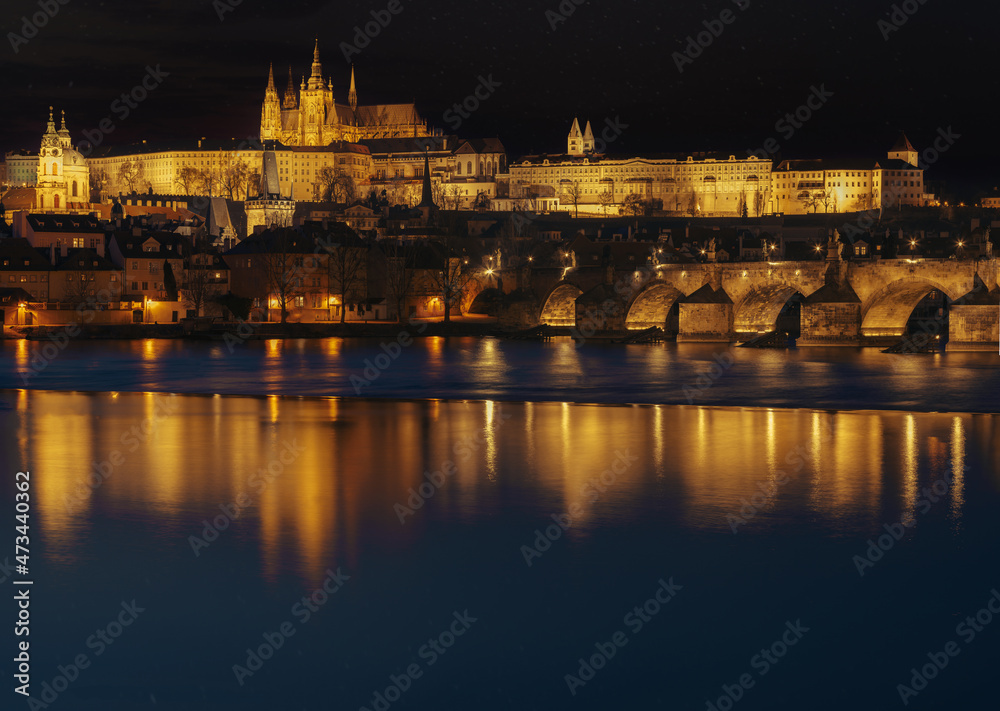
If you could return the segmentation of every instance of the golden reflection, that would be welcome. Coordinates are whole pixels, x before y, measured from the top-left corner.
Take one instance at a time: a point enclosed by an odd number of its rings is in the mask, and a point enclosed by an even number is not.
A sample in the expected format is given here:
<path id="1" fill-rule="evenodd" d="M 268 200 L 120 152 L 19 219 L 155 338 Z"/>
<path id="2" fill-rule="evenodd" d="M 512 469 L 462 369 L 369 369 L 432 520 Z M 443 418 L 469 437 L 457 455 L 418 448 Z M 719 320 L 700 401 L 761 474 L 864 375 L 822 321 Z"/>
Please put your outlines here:
<path id="1" fill-rule="evenodd" d="M 528 451 L 528 466 L 529 470 L 533 470 L 535 461 L 535 443 L 534 420 L 534 402 L 527 402 L 525 405 L 525 428 Z"/>
<path id="2" fill-rule="evenodd" d="M 329 357 L 339 357 L 343 349 L 343 344 L 344 342 L 342 338 L 327 338 L 322 341 L 322 349 L 324 354 Z"/>
<path id="3" fill-rule="evenodd" d="M 268 339 L 264 341 L 265 347 L 265 357 L 268 359 L 276 359 L 280 357 L 282 352 L 283 342 L 281 339 Z"/>
<path id="4" fill-rule="evenodd" d="M 766 451 L 768 470 L 773 474 L 778 468 L 776 434 L 775 413 L 773 409 L 768 409 L 766 416 Z"/>
<path id="5" fill-rule="evenodd" d="M 654 444 L 654 462 L 656 477 L 664 477 L 664 443 L 663 420 L 663 405 L 654 405 L 653 408 L 654 415 L 653 420 Z"/>
<path id="6" fill-rule="evenodd" d="M 915 521 L 914 513 L 917 500 L 918 482 L 918 470 L 916 418 L 913 414 L 905 414 L 902 448 L 902 499 L 903 515 L 900 519 L 905 526 L 912 526 Z"/>
<path id="7" fill-rule="evenodd" d="M 29 370 L 30 351 L 27 339 L 17 339 L 15 350 L 15 363 L 19 371 L 25 372 Z"/>
<path id="8" fill-rule="evenodd" d="M 423 339 L 428 355 L 428 361 L 430 365 L 437 366 L 441 365 L 445 341 L 444 337 L 436 336 L 430 336 Z"/>
<path id="9" fill-rule="evenodd" d="M 492 481 L 496 481 L 497 477 L 497 449 L 496 434 L 494 430 L 494 401 L 487 400 L 485 403 L 485 422 L 484 429 L 486 449 L 486 468 L 488 478 Z"/>
<path id="10" fill-rule="evenodd" d="M 151 361 L 156 359 L 157 355 L 157 343 L 155 339 L 145 339 L 141 342 L 142 350 L 142 358 L 146 361 Z"/>
<path id="11" fill-rule="evenodd" d="M 991 455 L 991 440 L 968 435 L 969 420 L 951 416 L 913 414 L 851 412 L 840 413 L 663 406 L 600 407 L 555 403 L 500 404 L 496 402 L 385 402 L 360 400 L 202 397 L 123 393 L 119 396 L 17 391 L 17 412 L 5 414 L 17 426 L 23 466 L 32 471 L 40 534 L 47 552 L 61 562 L 76 560 L 107 520 L 140 521 L 165 542 L 187 541 L 236 500 L 246 500 L 238 517 L 221 534 L 227 541 L 202 553 L 225 565 L 234 551 L 252 552 L 269 582 L 293 575 L 314 588 L 330 569 L 373 551 L 405 554 L 434 523 L 488 519 L 504 504 L 497 487 L 485 486 L 481 472 L 524 494 L 520 505 L 547 524 L 550 515 L 576 511 L 566 538 L 587 537 L 600 525 L 624 525 L 653 513 L 699 529 L 729 532 L 731 516 L 748 516 L 740 533 L 803 525 L 867 536 L 899 502 L 903 517 L 913 518 L 918 492 L 918 458 L 940 458 L 954 477 L 950 513 L 957 520 L 964 506 L 965 466 L 977 456 Z M 401 523 L 396 505 L 408 506 L 413 492 L 427 482 L 425 470 L 435 471 L 451 459 L 458 469 Z M 94 486 L 87 483 L 116 450 L 123 460 Z M 503 427 L 502 414 L 524 407 L 525 429 Z M 483 435 L 464 457 L 455 446 L 479 431 Z M 627 451 L 639 459 L 625 463 L 618 453 Z"/>
<path id="12" fill-rule="evenodd" d="M 958 416 L 954 416 L 952 422 L 951 450 L 952 466 L 951 503 L 950 511 L 953 518 L 960 519 L 962 508 L 964 504 L 964 491 L 965 453 L 966 439 L 963 420 Z"/>

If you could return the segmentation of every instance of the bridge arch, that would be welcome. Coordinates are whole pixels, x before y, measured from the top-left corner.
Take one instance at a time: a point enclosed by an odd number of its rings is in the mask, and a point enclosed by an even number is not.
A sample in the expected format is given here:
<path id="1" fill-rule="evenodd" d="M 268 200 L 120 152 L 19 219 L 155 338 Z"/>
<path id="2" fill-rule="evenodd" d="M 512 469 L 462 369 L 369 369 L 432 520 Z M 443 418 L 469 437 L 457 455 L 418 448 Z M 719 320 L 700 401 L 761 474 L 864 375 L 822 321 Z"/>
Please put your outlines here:
<path id="1" fill-rule="evenodd" d="M 872 295 L 862 307 L 861 314 L 861 335 L 866 336 L 902 336 L 912 313 L 921 300 L 935 290 L 940 291 L 950 302 L 963 296 L 938 282 L 924 277 L 905 277 L 889 283 Z"/>
<path id="2" fill-rule="evenodd" d="M 671 285 L 663 282 L 655 281 L 639 292 L 628 308 L 626 315 L 626 327 L 630 330 L 639 330 L 656 326 L 675 333 L 678 329 L 678 313 L 679 299 L 683 296 L 683 292 Z"/>
<path id="3" fill-rule="evenodd" d="M 805 288 L 797 284 L 780 283 L 754 287 L 734 306 L 734 330 L 738 336 L 746 336 L 776 330 L 783 311 L 792 303 L 796 295 L 807 296 L 814 290 Z"/>
<path id="4" fill-rule="evenodd" d="M 584 291 L 571 282 L 559 282 L 550 292 L 543 303 L 538 322 L 543 325 L 562 326 L 576 326 L 576 300 Z"/>

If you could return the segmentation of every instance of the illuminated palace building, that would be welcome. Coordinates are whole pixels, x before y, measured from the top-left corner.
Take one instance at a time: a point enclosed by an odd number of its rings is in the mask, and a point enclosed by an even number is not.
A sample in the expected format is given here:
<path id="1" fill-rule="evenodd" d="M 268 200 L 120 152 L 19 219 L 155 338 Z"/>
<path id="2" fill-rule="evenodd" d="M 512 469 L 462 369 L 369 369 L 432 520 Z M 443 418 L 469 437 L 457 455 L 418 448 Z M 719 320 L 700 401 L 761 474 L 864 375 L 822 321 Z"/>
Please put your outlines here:
<path id="1" fill-rule="evenodd" d="M 513 199 L 529 206 L 566 209 L 584 214 L 600 214 L 633 202 L 641 202 L 666 211 L 696 216 L 756 216 L 779 213 L 794 214 L 859 210 L 889 206 L 930 204 L 934 197 L 924 193 L 923 171 L 918 166 L 918 154 L 903 135 L 883 161 L 784 161 L 773 169 L 770 159 L 710 153 L 673 154 L 649 156 L 615 157 L 596 151 L 597 144 L 589 121 L 582 132 L 578 121 L 574 118 L 564 154 L 528 156 L 510 165 L 510 192 Z"/>
<path id="2" fill-rule="evenodd" d="M 158 195 L 209 195 L 241 200 L 254 195 L 259 182 L 263 145 L 275 150 L 279 193 L 298 201 L 322 200 L 324 189 L 319 173 L 329 167 L 351 179 L 356 197 L 364 198 L 369 189 L 385 190 L 391 202 L 415 204 L 420 200 L 425 151 L 429 156 L 437 203 L 469 208 L 477 200 L 496 196 L 496 174 L 506 172 L 506 151 L 498 139 L 460 139 L 428 127 L 413 104 L 358 105 L 353 68 L 347 103 L 335 101 L 332 81 L 323 77 L 317 43 L 309 78 L 301 82 L 297 92 L 291 79 L 280 99 L 270 70 L 262 109 L 259 139 L 220 141 L 205 140 L 113 147 L 102 146 L 94 150 L 89 162 L 106 196 L 151 191 Z"/>

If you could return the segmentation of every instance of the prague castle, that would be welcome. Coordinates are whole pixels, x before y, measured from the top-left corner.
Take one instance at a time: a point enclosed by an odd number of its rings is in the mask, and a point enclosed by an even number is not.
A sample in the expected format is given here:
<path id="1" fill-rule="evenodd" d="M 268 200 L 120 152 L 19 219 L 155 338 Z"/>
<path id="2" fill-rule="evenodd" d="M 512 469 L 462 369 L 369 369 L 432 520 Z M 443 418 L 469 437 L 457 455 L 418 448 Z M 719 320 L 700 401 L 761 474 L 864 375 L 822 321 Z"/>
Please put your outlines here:
<path id="1" fill-rule="evenodd" d="M 286 146 L 324 146 L 336 141 L 356 142 L 369 139 L 411 137 L 416 138 L 434 135 L 425 121 L 421 119 L 414 104 L 358 105 L 353 66 L 347 104 L 337 103 L 333 95 L 333 81 L 323 78 L 317 39 L 309 78 L 300 82 L 299 91 L 295 90 L 290 67 L 288 84 L 283 97 L 279 99 L 271 67 L 262 110 L 260 136 L 261 141 L 276 141 Z"/>

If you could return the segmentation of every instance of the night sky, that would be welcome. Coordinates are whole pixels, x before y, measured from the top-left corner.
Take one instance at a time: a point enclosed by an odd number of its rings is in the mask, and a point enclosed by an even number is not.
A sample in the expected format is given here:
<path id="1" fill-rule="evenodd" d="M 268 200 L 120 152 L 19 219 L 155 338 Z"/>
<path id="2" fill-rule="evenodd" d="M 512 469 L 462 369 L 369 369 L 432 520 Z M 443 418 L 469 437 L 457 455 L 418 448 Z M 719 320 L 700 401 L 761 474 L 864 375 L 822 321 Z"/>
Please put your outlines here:
<path id="1" fill-rule="evenodd" d="M 512 158 L 531 152 L 561 152 L 573 116 L 598 126 L 615 119 L 627 127 L 608 150 L 617 154 L 719 150 L 743 156 L 772 137 L 781 145 L 777 158 L 846 157 L 882 158 L 902 128 L 920 151 L 929 146 L 941 128 L 959 136 L 927 173 L 928 181 L 945 181 L 964 195 L 999 184 L 1000 143 L 994 136 L 997 7 L 931 0 L 902 3 L 913 12 L 899 28 L 877 22 L 890 19 L 894 3 L 868 0 L 828 3 L 750 1 L 743 10 L 732 0 L 674 6 L 632 1 L 562 3 L 573 11 L 553 28 L 557 2 L 468 2 L 395 0 L 402 9 L 354 59 L 360 103 L 413 101 L 432 124 L 451 131 L 443 112 L 472 93 L 483 75 L 500 84 L 456 133 L 465 137 L 500 136 Z M 350 67 L 339 46 L 389 3 L 381 0 L 333 3 L 253 0 L 104 2 L 70 0 L 15 53 L 8 33 L 21 34 L 22 16 L 39 12 L 38 0 L 5 0 L 0 14 L 5 40 L 0 50 L 1 150 L 37 148 L 50 104 L 65 110 L 74 141 L 108 115 L 116 126 L 106 141 L 117 144 L 178 138 L 239 138 L 257 134 L 269 61 L 274 63 L 279 94 L 284 92 L 290 62 L 296 79 L 308 74 L 314 38 L 319 38 L 324 75 L 333 78 L 336 100 L 346 102 Z M 149 64 L 170 75 L 123 121 L 110 110 L 111 102 L 141 81 Z M 673 56 L 726 9 L 733 19 L 680 73 Z M 833 94 L 793 135 L 775 123 L 804 103 L 815 86 Z"/>

